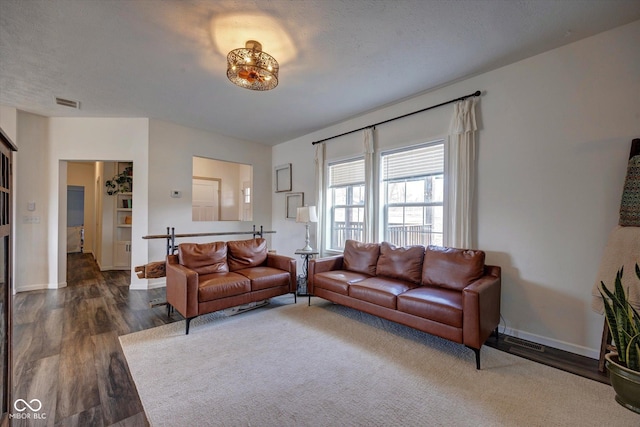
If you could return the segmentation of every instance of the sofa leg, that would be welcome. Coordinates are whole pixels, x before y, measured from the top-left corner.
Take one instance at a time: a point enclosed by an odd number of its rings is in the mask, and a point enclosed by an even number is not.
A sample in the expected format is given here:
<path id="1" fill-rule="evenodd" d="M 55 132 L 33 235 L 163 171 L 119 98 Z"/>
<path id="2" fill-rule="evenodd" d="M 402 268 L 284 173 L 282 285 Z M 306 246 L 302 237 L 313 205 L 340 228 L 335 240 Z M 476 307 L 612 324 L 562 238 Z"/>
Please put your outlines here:
<path id="1" fill-rule="evenodd" d="M 476 369 L 479 370 L 480 370 L 480 349 L 478 349 L 467 346 L 469 348 L 474 351 L 475 355 L 476 363 Z"/>
<path id="2" fill-rule="evenodd" d="M 186 331 L 185 335 L 188 335 L 189 333 L 189 329 L 191 320 L 195 318 L 196 317 L 191 317 L 186 319 Z"/>

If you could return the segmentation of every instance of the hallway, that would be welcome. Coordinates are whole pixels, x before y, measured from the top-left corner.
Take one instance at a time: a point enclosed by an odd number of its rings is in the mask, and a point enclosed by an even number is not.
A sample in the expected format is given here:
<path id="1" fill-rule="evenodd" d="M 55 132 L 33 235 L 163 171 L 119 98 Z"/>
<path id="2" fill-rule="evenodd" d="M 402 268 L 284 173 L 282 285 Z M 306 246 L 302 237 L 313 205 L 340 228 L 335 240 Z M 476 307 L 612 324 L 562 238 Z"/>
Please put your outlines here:
<path id="1" fill-rule="evenodd" d="M 13 360 L 14 364 L 13 399 L 39 399 L 43 405 L 38 414 L 47 415 L 45 420 L 13 420 L 13 426 L 142 426 L 148 424 L 118 340 L 118 336 L 183 319 L 177 312 L 169 320 L 164 307 L 149 308 L 149 300 L 164 296 L 164 288 L 142 291 L 129 291 L 129 271 L 110 271 L 100 272 L 91 254 L 78 253 L 67 256 L 68 287 L 56 290 L 41 290 L 19 293 L 14 296 L 13 313 Z"/>

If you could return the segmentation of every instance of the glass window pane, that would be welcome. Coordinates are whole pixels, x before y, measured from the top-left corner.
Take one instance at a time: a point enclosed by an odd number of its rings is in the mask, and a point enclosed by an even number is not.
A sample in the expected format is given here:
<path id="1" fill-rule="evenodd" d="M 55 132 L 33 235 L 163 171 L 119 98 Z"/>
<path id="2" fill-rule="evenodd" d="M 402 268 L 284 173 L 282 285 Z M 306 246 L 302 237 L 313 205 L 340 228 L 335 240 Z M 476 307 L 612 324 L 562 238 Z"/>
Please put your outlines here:
<path id="1" fill-rule="evenodd" d="M 340 187 L 342 188 L 337 188 L 333 189 L 334 195 L 334 205 L 343 205 L 347 204 L 347 188 L 345 187 Z"/>
<path id="2" fill-rule="evenodd" d="M 364 204 L 364 185 L 359 185 L 361 186 L 354 186 L 352 190 L 352 199 L 353 199 L 351 203 L 355 205 Z"/>
<path id="3" fill-rule="evenodd" d="M 346 217 L 346 209 L 344 208 L 335 208 L 334 211 L 334 219 L 333 217 L 334 222 L 344 222 Z"/>
<path id="4" fill-rule="evenodd" d="M 418 180 L 414 180 L 406 182 L 406 202 L 411 203 L 417 203 L 425 201 L 425 179 Z"/>
<path id="5" fill-rule="evenodd" d="M 394 204 L 399 203 L 404 203 L 405 199 L 405 182 L 392 182 L 388 184 L 387 199 L 388 203 Z"/>

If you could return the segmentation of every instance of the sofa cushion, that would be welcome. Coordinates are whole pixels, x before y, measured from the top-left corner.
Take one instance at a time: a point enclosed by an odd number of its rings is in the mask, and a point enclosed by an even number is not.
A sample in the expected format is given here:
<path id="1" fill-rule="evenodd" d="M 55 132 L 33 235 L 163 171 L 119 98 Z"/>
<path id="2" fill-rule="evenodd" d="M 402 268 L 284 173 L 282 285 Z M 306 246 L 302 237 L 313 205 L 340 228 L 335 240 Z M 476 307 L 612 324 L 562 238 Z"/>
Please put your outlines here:
<path id="1" fill-rule="evenodd" d="M 290 278 L 290 273 L 279 269 L 263 266 L 259 266 L 246 269 L 236 270 L 235 273 L 247 277 L 251 282 L 251 289 L 252 291 L 272 288 L 282 286 L 289 286 Z"/>
<path id="2" fill-rule="evenodd" d="M 389 277 L 407 281 L 417 284 L 421 282 L 422 268 L 425 248 L 421 246 L 397 247 L 387 242 L 382 242 L 380 246 L 380 255 L 377 262 L 376 275 Z"/>
<path id="3" fill-rule="evenodd" d="M 354 283 L 349 286 L 349 296 L 360 300 L 365 301 L 381 306 L 393 309 L 396 309 L 396 297 L 401 294 L 417 286 L 416 285 L 403 281 L 395 279 L 379 277 L 372 277 L 365 280 Z"/>
<path id="4" fill-rule="evenodd" d="M 457 328 L 463 328 L 463 322 L 462 292 L 438 287 L 422 286 L 408 291 L 397 297 L 397 309 L 400 311 Z"/>
<path id="5" fill-rule="evenodd" d="M 179 263 L 192 270 L 196 271 L 199 275 L 215 273 L 221 273 L 228 272 L 229 268 L 227 262 L 227 246 L 225 242 L 213 242 L 211 243 L 183 243 L 178 246 L 178 253 Z"/>
<path id="6" fill-rule="evenodd" d="M 267 257 L 267 247 L 266 240 L 262 238 L 258 238 L 256 239 L 252 239 L 240 241 L 231 241 L 227 242 L 228 250 L 228 260 L 229 270 L 232 271 L 258 266 L 263 264 Z"/>
<path id="7" fill-rule="evenodd" d="M 422 284 L 442 287 L 461 291 L 469 284 L 482 277 L 484 270 L 485 253 L 483 251 L 459 249 L 435 246 L 429 246 L 425 252 L 422 274 Z"/>
<path id="8" fill-rule="evenodd" d="M 348 295 L 348 289 L 350 284 L 362 281 L 372 276 L 367 274 L 343 270 L 335 270 L 314 274 L 314 288 L 320 288 L 332 291 L 344 295 Z"/>
<path id="9" fill-rule="evenodd" d="M 380 251 L 380 245 L 377 243 L 364 243 L 353 240 L 347 240 L 345 244 L 343 266 L 345 270 L 353 271 L 367 274 L 372 276 L 376 276 L 376 266 Z"/>
<path id="10" fill-rule="evenodd" d="M 198 287 L 198 302 L 204 302 L 238 295 L 250 292 L 251 288 L 250 280 L 247 277 L 231 272 L 225 273 L 216 273 L 200 277 L 200 281 Z"/>

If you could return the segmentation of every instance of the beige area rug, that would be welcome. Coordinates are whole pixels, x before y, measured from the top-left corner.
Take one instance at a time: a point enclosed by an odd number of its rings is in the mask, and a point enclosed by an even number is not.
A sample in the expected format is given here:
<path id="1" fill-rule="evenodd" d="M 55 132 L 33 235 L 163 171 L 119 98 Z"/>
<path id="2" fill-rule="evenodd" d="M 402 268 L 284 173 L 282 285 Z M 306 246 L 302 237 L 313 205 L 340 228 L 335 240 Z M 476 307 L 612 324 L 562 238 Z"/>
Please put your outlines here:
<path id="1" fill-rule="evenodd" d="M 215 314 L 194 319 L 188 336 L 184 335 L 184 321 L 124 336 L 120 340 L 151 426 L 510 426 L 640 426 L 640 417 L 616 404 L 611 387 L 484 346 L 482 350 L 482 370 L 476 370 L 473 352 L 465 347 L 319 299 L 314 298 L 310 308 L 302 298 L 294 305 L 291 295 L 272 299 L 270 306 L 227 318 Z"/>

